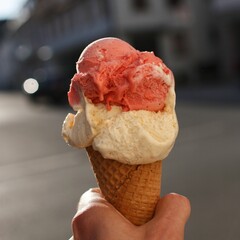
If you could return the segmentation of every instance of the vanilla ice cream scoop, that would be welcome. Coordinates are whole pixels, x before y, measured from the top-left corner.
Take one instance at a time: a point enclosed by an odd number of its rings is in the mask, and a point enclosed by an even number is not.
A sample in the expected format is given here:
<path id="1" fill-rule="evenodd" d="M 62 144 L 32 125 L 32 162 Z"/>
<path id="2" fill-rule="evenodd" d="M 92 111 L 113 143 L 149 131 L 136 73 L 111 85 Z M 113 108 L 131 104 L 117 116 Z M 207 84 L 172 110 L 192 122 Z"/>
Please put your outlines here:
<path id="1" fill-rule="evenodd" d="M 77 63 L 77 72 L 73 77 L 68 95 L 70 104 L 77 113 L 75 114 L 68 114 L 63 124 L 62 133 L 65 140 L 68 144 L 80 148 L 85 148 L 92 145 L 95 150 L 99 151 L 104 158 L 113 159 L 126 164 L 145 164 L 165 159 L 173 147 L 178 131 L 178 125 L 175 110 L 175 102 L 174 79 L 172 72 L 164 65 L 162 61 L 151 52 L 141 52 L 135 49 L 127 43 L 117 38 L 105 38 L 94 42 L 87 47 L 81 55 Z"/>

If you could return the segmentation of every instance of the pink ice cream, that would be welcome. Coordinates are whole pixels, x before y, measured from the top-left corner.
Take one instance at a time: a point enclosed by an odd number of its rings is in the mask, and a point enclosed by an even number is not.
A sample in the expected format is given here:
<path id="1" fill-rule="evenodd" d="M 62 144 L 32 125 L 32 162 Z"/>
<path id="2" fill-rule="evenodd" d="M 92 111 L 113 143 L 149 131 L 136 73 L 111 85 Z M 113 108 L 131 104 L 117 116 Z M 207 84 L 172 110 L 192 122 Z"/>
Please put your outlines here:
<path id="1" fill-rule="evenodd" d="M 171 83 L 167 83 L 163 78 L 159 78 L 159 74 L 156 74 L 157 68 L 161 68 L 166 75 L 172 75 L 172 73 L 164 64 L 161 59 L 155 56 L 153 52 L 140 52 L 127 43 L 117 38 L 104 38 L 91 43 L 82 53 L 77 63 L 77 72 L 73 77 L 68 95 L 69 102 L 72 107 L 80 104 L 80 91 L 94 104 L 101 103 L 105 104 L 108 110 L 110 110 L 112 105 L 121 106 L 123 111 L 136 110 L 162 111 L 165 106 L 165 100 Z"/>

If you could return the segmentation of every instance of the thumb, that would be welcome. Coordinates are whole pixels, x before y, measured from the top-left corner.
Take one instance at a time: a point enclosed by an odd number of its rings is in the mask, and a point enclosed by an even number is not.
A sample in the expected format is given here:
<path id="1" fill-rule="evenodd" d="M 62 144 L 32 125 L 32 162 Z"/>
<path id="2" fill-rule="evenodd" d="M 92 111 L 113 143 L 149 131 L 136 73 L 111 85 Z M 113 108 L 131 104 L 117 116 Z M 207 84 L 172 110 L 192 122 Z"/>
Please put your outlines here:
<path id="1" fill-rule="evenodd" d="M 98 239 L 126 239 L 126 232 L 131 236 L 136 236 L 136 227 L 132 224 L 119 213 L 102 195 L 100 189 L 95 188 L 89 190 L 82 195 L 79 202 L 77 212 L 72 221 L 72 229 L 75 240 Z M 129 237 L 128 239 L 140 239 L 133 237 L 133 238 Z"/>
<path id="2" fill-rule="evenodd" d="M 156 207 L 154 218 L 148 223 L 146 227 L 148 228 L 147 232 L 155 232 L 159 235 L 161 240 L 184 240 L 184 233 L 185 225 L 190 215 L 191 209 L 189 200 L 185 197 L 178 194 L 172 193 L 167 195 L 160 199 L 159 199 L 158 203 Z"/>

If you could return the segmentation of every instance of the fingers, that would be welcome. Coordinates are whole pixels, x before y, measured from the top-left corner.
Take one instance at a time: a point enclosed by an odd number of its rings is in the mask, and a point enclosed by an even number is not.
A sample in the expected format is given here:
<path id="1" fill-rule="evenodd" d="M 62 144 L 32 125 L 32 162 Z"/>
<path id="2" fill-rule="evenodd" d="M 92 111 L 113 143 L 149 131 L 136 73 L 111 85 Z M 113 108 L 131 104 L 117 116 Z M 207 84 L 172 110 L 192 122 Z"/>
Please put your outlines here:
<path id="1" fill-rule="evenodd" d="M 89 239 L 96 239 L 98 238 L 94 236 L 97 232 L 100 233 L 101 229 L 102 228 L 99 228 L 101 222 L 105 215 L 104 214 L 109 207 L 107 202 L 102 196 L 100 190 L 96 188 L 92 188 L 83 194 L 80 199 L 78 206 L 77 212 L 72 221 L 72 227 L 74 238 L 74 240 Z"/>
<path id="2" fill-rule="evenodd" d="M 76 215 L 77 216 L 87 211 L 90 212 L 93 210 L 100 215 L 101 212 L 104 212 L 103 216 L 104 218 L 107 214 L 116 215 L 115 217 L 118 218 L 123 218 L 123 217 L 103 196 L 99 188 L 91 188 L 82 195 L 79 202 L 78 207 L 78 209 Z"/>
<path id="3" fill-rule="evenodd" d="M 82 211 L 86 208 L 95 203 L 96 204 L 107 204 L 106 200 L 104 198 L 101 193 L 100 189 L 98 188 L 92 188 L 90 189 L 84 193 L 81 197 L 78 205 L 78 209 L 77 214 Z"/>
<path id="4" fill-rule="evenodd" d="M 78 206 L 78 210 L 72 222 L 72 227 L 74 238 L 74 240 L 78 240 L 85 239 L 83 240 L 92 239 L 113 239 L 111 234 L 115 234 L 120 238 L 117 239 L 126 239 L 126 237 L 120 235 L 128 233 L 131 236 L 137 234 L 136 227 L 132 224 L 126 219 L 110 204 L 105 200 L 98 188 L 94 188 L 89 190 L 83 194 L 81 198 Z M 114 231 L 119 231 L 116 233 Z"/>
<path id="5" fill-rule="evenodd" d="M 73 232 L 74 240 L 78 240 L 86 238 L 87 240 L 87 233 L 89 230 L 89 225 L 93 225 L 91 223 L 94 219 L 93 220 L 91 213 L 90 216 L 86 216 L 86 213 L 97 200 L 99 197 L 101 200 L 101 196 L 98 189 L 90 189 L 90 190 L 84 193 L 81 197 L 78 206 L 77 212 L 72 221 L 72 228 Z M 89 240 L 90 238 L 92 236 L 89 236 Z"/>
<path id="6" fill-rule="evenodd" d="M 189 200 L 185 197 L 181 195 L 172 193 L 167 195 L 160 199 L 156 207 L 155 215 L 153 219 L 147 224 L 148 232 L 153 232 L 153 227 L 155 230 L 155 234 L 157 230 L 160 236 L 161 234 L 161 240 L 184 240 L 184 233 L 185 225 L 190 215 L 191 209 Z"/>

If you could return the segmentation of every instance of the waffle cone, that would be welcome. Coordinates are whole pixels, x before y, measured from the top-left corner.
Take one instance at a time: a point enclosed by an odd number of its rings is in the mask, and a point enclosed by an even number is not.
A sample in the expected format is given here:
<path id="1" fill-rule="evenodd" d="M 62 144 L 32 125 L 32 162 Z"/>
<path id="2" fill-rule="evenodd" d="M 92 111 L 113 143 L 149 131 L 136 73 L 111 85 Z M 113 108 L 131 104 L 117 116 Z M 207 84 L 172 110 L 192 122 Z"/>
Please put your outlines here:
<path id="1" fill-rule="evenodd" d="M 154 163 L 141 165 L 133 165 L 123 164 L 117 161 L 109 159 L 104 159 L 100 153 L 91 147 L 86 148 L 86 149 L 100 189 L 103 195 L 106 199 L 109 202 L 123 215 L 131 222 L 136 225 L 142 225 L 151 219 L 154 213 L 156 204 L 160 196 L 162 161 L 158 161 Z"/>

